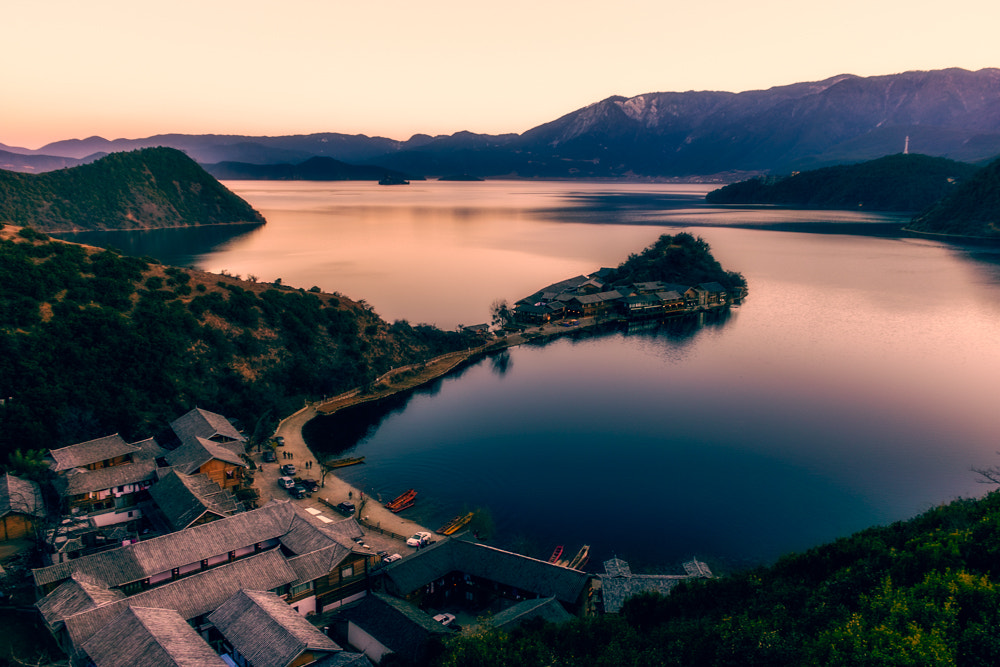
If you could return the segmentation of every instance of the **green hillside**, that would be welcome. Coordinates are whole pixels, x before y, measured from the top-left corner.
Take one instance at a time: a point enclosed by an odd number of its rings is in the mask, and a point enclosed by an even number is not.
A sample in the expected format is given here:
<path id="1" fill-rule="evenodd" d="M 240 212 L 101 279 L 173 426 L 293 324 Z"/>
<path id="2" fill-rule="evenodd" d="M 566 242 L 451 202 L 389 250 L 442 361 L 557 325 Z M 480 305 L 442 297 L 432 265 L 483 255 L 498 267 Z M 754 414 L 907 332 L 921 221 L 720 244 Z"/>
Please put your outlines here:
<path id="1" fill-rule="evenodd" d="M 858 164 L 837 166 L 801 172 L 782 177 L 765 177 L 734 183 L 707 194 L 706 201 L 713 204 L 742 204 L 773 205 L 825 209 L 857 209 L 906 212 L 922 211 L 941 198 L 955 191 L 959 184 L 971 178 L 979 170 L 975 166 L 942 158 L 919 155 L 898 154 Z"/>
<path id="2" fill-rule="evenodd" d="M 688 580 L 666 597 L 648 593 L 628 600 L 621 615 L 579 619 L 557 626 L 533 623 L 510 634 L 492 630 L 455 638 L 437 664 L 450 666 L 505 665 L 550 665 L 801 666 L 926 666 L 944 665 L 985 666 L 1000 663 L 1000 494 L 993 491 L 981 500 L 959 500 L 930 510 L 912 520 L 869 529 L 806 552 L 785 556 L 774 565 L 712 580 Z"/>
<path id="3" fill-rule="evenodd" d="M 178 415 L 196 406 L 241 419 L 251 430 L 261 417 L 274 422 L 301 407 L 304 399 L 315 399 L 364 385 L 389 369 L 478 344 L 470 336 L 400 321 L 390 324 L 380 319 L 368 305 L 313 288 L 308 291 L 165 266 L 112 252 L 53 240 L 31 229 L 6 226 L 0 230 L 0 399 L 0 462 L 14 449 L 49 449 L 117 432 L 132 439 L 146 438 Z"/>
<path id="4" fill-rule="evenodd" d="M 930 209 L 918 216 L 908 225 L 908 229 L 921 232 L 983 238 L 1000 239 L 1000 158 L 983 168 L 970 179 L 956 188 L 954 192 L 934 205 Z"/>
<path id="5" fill-rule="evenodd" d="M 264 223 L 264 218 L 247 203 L 227 189 L 182 152 L 172 148 L 148 148 L 126 153 L 113 153 L 90 164 L 39 174 L 26 174 L 0 170 L 0 220 L 48 231 L 135 229 L 244 222 Z"/>

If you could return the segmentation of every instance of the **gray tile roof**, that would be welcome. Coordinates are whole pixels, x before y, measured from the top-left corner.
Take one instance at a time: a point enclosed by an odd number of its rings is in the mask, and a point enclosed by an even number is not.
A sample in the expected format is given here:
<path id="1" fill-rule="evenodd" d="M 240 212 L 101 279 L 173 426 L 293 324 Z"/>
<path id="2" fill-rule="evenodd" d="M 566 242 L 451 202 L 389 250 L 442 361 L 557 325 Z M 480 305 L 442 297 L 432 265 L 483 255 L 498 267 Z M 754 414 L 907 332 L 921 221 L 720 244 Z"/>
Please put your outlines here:
<path id="1" fill-rule="evenodd" d="M 296 581 L 295 575 L 279 551 L 271 550 L 159 586 L 118 601 L 107 604 L 66 617 L 64 623 L 74 646 L 79 647 L 129 606 L 149 607 L 175 610 L 183 619 L 188 620 L 212 612 L 241 589 L 260 590 L 271 590 Z"/>
<path id="2" fill-rule="evenodd" d="M 82 573 L 74 573 L 70 579 L 39 601 L 36 605 L 50 629 L 58 629 L 62 626 L 64 618 L 106 604 L 126 598 L 123 592 L 109 588 Z"/>
<path id="3" fill-rule="evenodd" d="M 184 530 L 207 512 L 220 517 L 228 516 L 236 513 L 238 509 L 236 500 L 230 491 L 224 490 L 205 475 L 187 475 L 170 468 L 150 489 L 150 495 L 174 531 Z"/>
<path id="4" fill-rule="evenodd" d="M 685 563 L 685 575 L 653 575 L 633 574 L 627 562 L 617 558 L 604 562 L 605 574 L 600 576 L 605 613 L 619 613 L 625 601 L 632 596 L 645 592 L 656 592 L 667 596 L 682 580 L 694 578 L 711 577 L 711 572 L 705 564 L 695 560 Z"/>
<path id="5" fill-rule="evenodd" d="M 461 572 L 531 592 L 542 597 L 554 596 L 566 604 L 576 604 L 590 579 L 590 575 L 582 572 L 456 537 L 442 540 L 386 568 L 385 573 L 400 595 L 406 595 L 452 572 Z"/>
<path id="6" fill-rule="evenodd" d="M 225 663 L 195 630 L 173 610 L 138 607 L 128 607 L 116 618 L 97 632 L 81 647 L 97 667 L 225 667 Z"/>
<path id="7" fill-rule="evenodd" d="M 353 519 L 326 526 L 293 503 L 286 501 L 270 503 L 261 508 L 133 544 L 33 570 L 36 585 L 43 586 L 66 579 L 74 572 L 82 572 L 111 587 L 119 586 L 198 561 L 276 538 L 293 554 L 300 555 L 337 544 L 351 549 L 355 544 L 342 535 L 346 529 L 339 524 L 349 522 L 356 527 Z"/>
<path id="8" fill-rule="evenodd" d="M 361 628 L 374 637 L 384 646 L 407 660 L 419 664 L 429 640 L 436 638 L 441 639 L 454 635 L 454 631 L 433 620 L 431 616 L 412 605 L 406 602 L 381 593 L 373 592 L 366 596 L 355 606 L 343 611 L 343 617 Z"/>
<path id="9" fill-rule="evenodd" d="M 34 482 L 5 473 L 0 478 L 0 517 L 12 513 L 16 513 L 39 517 L 44 516 L 44 506 L 38 485 Z"/>
<path id="10" fill-rule="evenodd" d="M 242 442 L 246 440 L 224 416 L 199 408 L 195 408 L 170 423 L 171 428 L 182 443 L 198 437 L 209 439 L 230 439 Z"/>
<path id="11" fill-rule="evenodd" d="M 59 471 L 84 466 L 101 461 L 129 454 L 136 454 L 141 452 L 141 448 L 135 445 L 126 443 L 117 433 L 112 435 L 50 451 L 50 454 L 55 461 L 54 471 Z"/>
<path id="12" fill-rule="evenodd" d="M 726 288 L 719 283 L 714 281 L 712 282 L 700 283 L 698 287 L 707 291 L 711 293 L 722 293 L 726 292 Z"/>
<path id="13" fill-rule="evenodd" d="M 182 440 L 182 444 L 176 449 L 168 453 L 166 458 L 170 465 L 187 474 L 196 473 L 200 467 L 214 459 L 235 465 L 247 467 L 246 462 L 229 448 L 202 437 L 196 437 L 186 440 Z"/>
<path id="14" fill-rule="evenodd" d="M 522 623 L 531 619 L 540 618 L 552 623 L 561 623 L 574 619 L 554 597 L 548 597 L 524 601 L 494 615 L 491 619 L 493 627 L 508 632 L 516 628 Z"/>
<path id="15" fill-rule="evenodd" d="M 306 651 L 315 652 L 340 652 L 340 647 L 327 637 L 274 593 L 257 591 L 242 590 L 230 598 L 208 616 L 208 620 L 216 627 L 235 649 L 255 667 L 286 667 Z"/>
<path id="16" fill-rule="evenodd" d="M 76 468 L 65 471 L 65 493 L 70 496 L 114 488 L 146 481 L 153 481 L 155 477 L 156 463 L 151 460 L 142 460 L 113 466 L 93 470 L 87 470 Z"/>

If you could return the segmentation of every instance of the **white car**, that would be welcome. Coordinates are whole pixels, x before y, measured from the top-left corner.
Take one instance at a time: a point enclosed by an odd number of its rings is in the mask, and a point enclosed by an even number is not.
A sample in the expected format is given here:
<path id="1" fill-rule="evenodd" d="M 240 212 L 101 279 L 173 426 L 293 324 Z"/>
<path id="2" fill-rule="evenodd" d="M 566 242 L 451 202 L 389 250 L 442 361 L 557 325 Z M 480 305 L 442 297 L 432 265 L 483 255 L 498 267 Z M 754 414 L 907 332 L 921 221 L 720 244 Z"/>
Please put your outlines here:
<path id="1" fill-rule="evenodd" d="M 395 554 L 388 555 L 383 558 L 383 562 L 388 564 L 389 563 L 395 562 L 402 559 L 401 555 L 397 553 L 393 553 Z"/>
<path id="2" fill-rule="evenodd" d="M 294 479 L 287 476 L 283 476 L 278 479 L 277 482 L 280 487 L 287 490 L 293 488 L 295 485 Z"/>
<path id="3" fill-rule="evenodd" d="M 407 546 L 414 547 L 426 546 L 432 539 L 432 535 L 427 532 L 418 532 L 406 540 Z"/>
<path id="4" fill-rule="evenodd" d="M 440 613 L 442 614 L 435 615 L 432 619 L 438 622 L 445 626 L 448 626 L 455 621 L 456 617 L 452 614 L 448 613 Z"/>

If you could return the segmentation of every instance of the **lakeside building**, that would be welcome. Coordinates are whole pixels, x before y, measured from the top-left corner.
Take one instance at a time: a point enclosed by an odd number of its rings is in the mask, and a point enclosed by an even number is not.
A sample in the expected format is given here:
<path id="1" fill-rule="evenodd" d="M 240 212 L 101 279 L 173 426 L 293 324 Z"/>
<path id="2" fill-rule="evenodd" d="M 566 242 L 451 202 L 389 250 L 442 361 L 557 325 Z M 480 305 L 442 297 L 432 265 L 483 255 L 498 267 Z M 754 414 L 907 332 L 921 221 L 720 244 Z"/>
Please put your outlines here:
<path id="1" fill-rule="evenodd" d="M 36 528 L 45 515 L 44 505 L 39 487 L 35 482 L 17 477 L 5 472 L 0 478 L 0 542 L 4 542 L 34 537 Z"/>
<path id="2" fill-rule="evenodd" d="M 326 525 L 290 501 L 272 502 L 264 507 L 151 539 L 31 571 L 40 599 L 36 605 L 50 631 L 70 657 L 77 660 L 86 641 L 130 606 L 173 610 L 194 627 L 205 633 L 210 625 L 207 616 L 241 590 L 268 591 L 279 597 L 293 612 L 305 616 L 361 599 L 368 591 L 368 572 L 378 556 L 354 541 L 364 533 L 353 518 Z"/>
<path id="3" fill-rule="evenodd" d="M 717 282 L 703 283 L 693 286 L 658 281 L 634 283 L 630 285 L 606 284 L 603 280 L 609 270 L 604 269 L 589 276 L 578 276 L 546 287 L 516 302 L 514 308 L 514 320 L 521 324 L 543 324 L 565 318 L 586 317 L 632 319 L 647 319 L 723 307 L 736 301 L 741 295 L 730 295 L 724 286 Z"/>
<path id="4" fill-rule="evenodd" d="M 86 517 L 97 527 L 136 521 L 144 515 L 140 503 L 148 498 L 147 491 L 156 479 L 157 459 L 164 457 L 165 451 L 151 438 L 132 444 L 128 443 L 117 434 L 49 451 L 50 467 L 57 475 L 56 487 L 64 500 L 66 512 L 75 517 Z"/>

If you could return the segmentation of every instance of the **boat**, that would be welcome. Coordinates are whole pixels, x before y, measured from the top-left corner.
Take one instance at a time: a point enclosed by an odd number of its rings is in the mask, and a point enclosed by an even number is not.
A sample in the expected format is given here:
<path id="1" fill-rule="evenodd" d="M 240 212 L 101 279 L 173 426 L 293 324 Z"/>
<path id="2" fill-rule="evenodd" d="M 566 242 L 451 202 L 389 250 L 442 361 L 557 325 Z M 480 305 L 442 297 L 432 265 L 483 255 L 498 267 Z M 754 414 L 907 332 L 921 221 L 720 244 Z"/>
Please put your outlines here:
<path id="1" fill-rule="evenodd" d="M 562 555 L 564 549 L 563 545 L 558 545 L 554 550 L 552 554 L 548 560 L 548 562 L 553 564 L 557 563 Z"/>
<path id="2" fill-rule="evenodd" d="M 470 512 L 465 515 L 460 515 L 455 517 L 449 522 L 435 531 L 438 533 L 444 535 L 452 535 L 470 522 L 474 516 L 474 512 Z"/>
<path id="3" fill-rule="evenodd" d="M 365 456 L 355 457 L 331 460 L 324 463 L 322 465 L 327 468 L 337 468 L 359 464 L 364 462 Z"/>
<path id="4" fill-rule="evenodd" d="M 589 545 L 584 545 L 568 565 L 569 569 L 575 569 L 579 570 L 585 566 L 589 558 Z"/>
<path id="5" fill-rule="evenodd" d="M 387 174 L 378 181 L 378 185 L 409 185 L 411 182 L 401 177 Z"/>
<path id="6" fill-rule="evenodd" d="M 417 491 L 413 489 L 410 489 L 385 505 L 386 508 L 395 513 L 412 506 L 415 502 L 415 498 L 417 495 Z"/>

